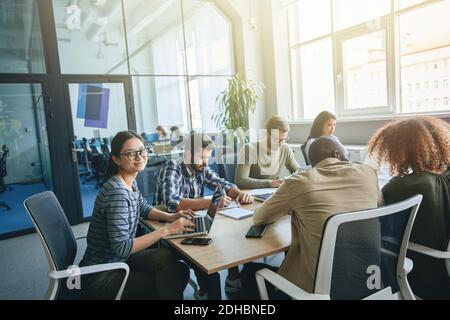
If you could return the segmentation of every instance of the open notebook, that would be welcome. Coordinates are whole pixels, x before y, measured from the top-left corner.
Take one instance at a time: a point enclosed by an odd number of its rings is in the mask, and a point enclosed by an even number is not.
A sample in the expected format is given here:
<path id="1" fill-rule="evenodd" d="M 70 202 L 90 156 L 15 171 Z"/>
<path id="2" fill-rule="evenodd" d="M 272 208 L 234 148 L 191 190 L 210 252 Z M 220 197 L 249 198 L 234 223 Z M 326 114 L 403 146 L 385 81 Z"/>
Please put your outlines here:
<path id="1" fill-rule="evenodd" d="M 254 213 L 254 211 L 238 207 L 235 207 L 231 208 L 224 208 L 219 211 L 219 214 L 238 220 L 246 218 L 252 216 Z"/>

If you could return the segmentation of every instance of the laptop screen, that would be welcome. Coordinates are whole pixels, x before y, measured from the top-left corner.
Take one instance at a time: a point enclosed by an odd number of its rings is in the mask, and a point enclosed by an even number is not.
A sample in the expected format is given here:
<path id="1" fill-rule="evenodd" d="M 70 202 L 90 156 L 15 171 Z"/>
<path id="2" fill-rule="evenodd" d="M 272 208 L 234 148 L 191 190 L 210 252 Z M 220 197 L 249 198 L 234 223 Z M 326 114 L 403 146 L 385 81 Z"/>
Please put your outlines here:
<path id="1" fill-rule="evenodd" d="M 207 210 L 207 213 L 204 220 L 205 222 L 205 231 L 209 232 L 211 228 L 213 221 L 219 210 L 223 208 L 223 206 L 220 201 L 222 196 L 223 196 L 223 192 L 221 188 L 217 188 L 215 192 L 212 197 L 211 202 Z"/>

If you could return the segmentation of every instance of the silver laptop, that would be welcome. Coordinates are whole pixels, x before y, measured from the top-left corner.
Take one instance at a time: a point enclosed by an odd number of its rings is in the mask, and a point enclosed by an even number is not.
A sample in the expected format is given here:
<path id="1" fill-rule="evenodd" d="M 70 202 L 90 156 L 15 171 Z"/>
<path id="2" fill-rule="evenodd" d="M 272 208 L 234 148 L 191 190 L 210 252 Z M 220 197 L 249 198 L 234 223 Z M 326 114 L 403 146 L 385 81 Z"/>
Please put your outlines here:
<path id="1" fill-rule="evenodd" d="M 219 210 L 219 206 L 212 203 L 207 210 L 197 211 L 194 220 L 192 221 L 195 225 L 194 230 L 192 231 L 186 231 L 182 233 L 174 234 L 164 237 L 164 239 L 182 238 L 198 236 L 203 236 L 208 234 L 212 226 L 212 224 Z"/>

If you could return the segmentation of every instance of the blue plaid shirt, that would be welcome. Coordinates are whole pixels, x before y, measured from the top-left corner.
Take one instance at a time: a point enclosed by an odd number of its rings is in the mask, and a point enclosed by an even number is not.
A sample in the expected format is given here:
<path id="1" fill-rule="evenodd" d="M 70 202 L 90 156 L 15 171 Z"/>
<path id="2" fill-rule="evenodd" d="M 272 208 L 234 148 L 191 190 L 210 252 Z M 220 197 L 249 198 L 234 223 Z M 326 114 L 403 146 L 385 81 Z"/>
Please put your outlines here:
<path id="1" fill-rule="evenodd" d="M 237 187 L 233 184 L 220 177 L 208 166 L 201 172 L 193 172 L 189 170 L 184 162 L 178 163 L 173 160 L 171 160 L 162 168 L 159 174 L 153 203 L 156 205 L 162 205 L 166 206 L 169 212 L 176 212 L 177 207 L 183 197 L 192 199 L 196 198 L 203 197 L 205 184 L 212 189 L 215 189 L 219 183 L 226 193 L 230 189 Z"/>

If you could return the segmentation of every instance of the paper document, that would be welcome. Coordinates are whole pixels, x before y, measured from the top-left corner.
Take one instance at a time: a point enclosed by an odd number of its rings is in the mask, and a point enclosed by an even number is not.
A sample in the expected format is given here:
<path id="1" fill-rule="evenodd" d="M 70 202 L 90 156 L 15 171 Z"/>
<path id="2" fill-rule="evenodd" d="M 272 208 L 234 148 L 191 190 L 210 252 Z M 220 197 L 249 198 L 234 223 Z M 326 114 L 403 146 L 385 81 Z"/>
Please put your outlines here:
<path id="1" fill-rule="evenodd" d="M 239 208 L 234 208 L 226 210 L 220 211 L 219 213 L 225 216 L 238 220 L 246 218 L 251 216 L 255 213 L 253 211 L 241 208 L 237 207 Z"/>

